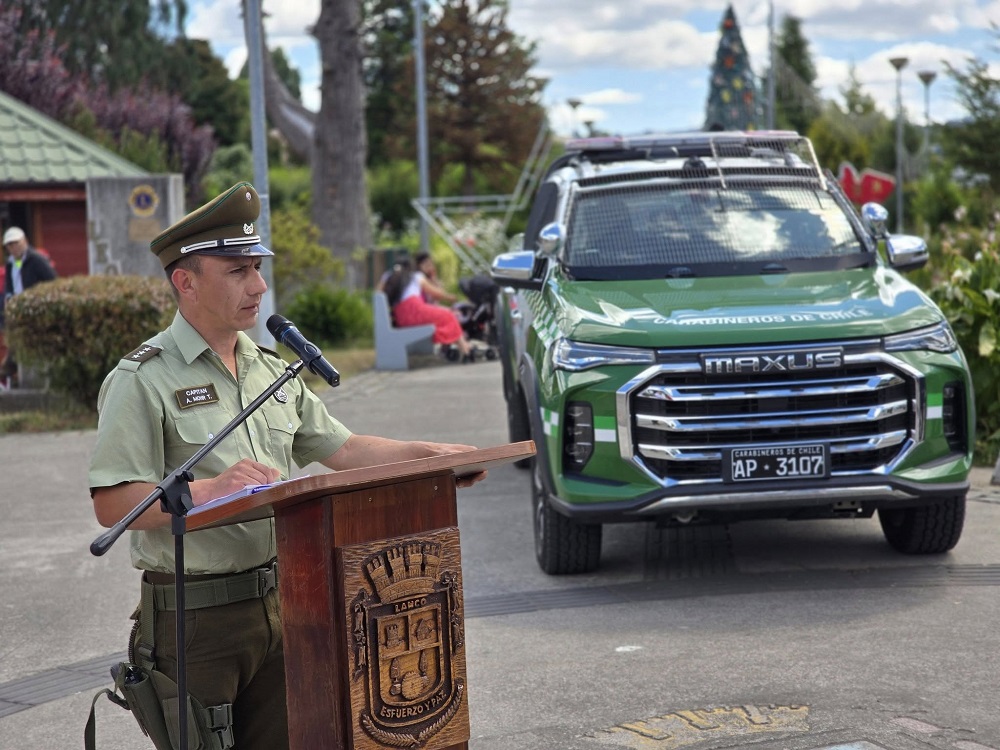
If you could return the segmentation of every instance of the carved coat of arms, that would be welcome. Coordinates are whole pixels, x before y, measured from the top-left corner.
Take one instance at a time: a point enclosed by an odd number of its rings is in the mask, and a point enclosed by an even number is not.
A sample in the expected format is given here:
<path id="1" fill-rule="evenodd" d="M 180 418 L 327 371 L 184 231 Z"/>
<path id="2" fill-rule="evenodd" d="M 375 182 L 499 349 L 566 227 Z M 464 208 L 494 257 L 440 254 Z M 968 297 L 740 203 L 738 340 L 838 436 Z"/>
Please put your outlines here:
<path id="1" fill-rule="evenodd" d="M 447 747 L 468 738 L 468 711 L 465 692 L 464 626 L 458 530 L 449 528 L 414 536 L 342 548 L 346 594 L 357 592 L 347 603 L 352 713 L 354 722 L 367 736 L 355 735 L 354 748 L 424 748 Z"/>

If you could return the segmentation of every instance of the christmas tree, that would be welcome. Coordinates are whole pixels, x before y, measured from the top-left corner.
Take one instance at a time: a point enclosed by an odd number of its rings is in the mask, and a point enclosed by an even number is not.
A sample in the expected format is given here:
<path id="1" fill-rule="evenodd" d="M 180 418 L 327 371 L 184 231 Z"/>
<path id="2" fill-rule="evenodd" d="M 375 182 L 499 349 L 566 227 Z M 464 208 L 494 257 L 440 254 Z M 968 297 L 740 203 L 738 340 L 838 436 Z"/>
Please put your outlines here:
<path id="1" fill-rule="evenodd" d="M 706 109 L 705 130 L 750 130 L 756 126 L 758 119 L 758 102 L 756 82 L 731 4 L 725 12 L 720 29 L 721 37 L 711 75 L 709 96 Z"/>

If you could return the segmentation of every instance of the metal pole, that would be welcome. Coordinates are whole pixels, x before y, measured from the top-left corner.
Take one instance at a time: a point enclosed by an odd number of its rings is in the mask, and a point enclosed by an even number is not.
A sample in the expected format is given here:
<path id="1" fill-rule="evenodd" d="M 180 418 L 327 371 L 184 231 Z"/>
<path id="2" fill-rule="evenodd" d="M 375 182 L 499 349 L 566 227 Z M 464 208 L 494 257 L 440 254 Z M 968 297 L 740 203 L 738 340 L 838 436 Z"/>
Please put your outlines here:
<path id="1" fill-rule="evenodd" d="M 429 199 L 429 167 L 426 98 L 425 54 L 423 24 L 423 0 L 413 0 L 414 14 L 414 44 L 416 91 L 418 171 L 419 175 L 419 200 L 426 207 Z M 420 221 L 420 243 L 422 252 L 429 252 L 429 244 L 428 223 L 421 214 Z"/>
<path id="2" fill-rule="evenodd" d="M 251 143 L 252 147 L 254 176 L 253 182 L 261 203 L 261 209 L 256 228 L 263 246 L 271 249 L 268 165 L 264 97 L 261 26 L 261 0 L 246 0 L 246 9 L 244 17 L 248 50 L 248 61 L 250 94 Z M 275 310 L 274 296 L 273 261 L 265 259 L 260 268 L 269 290 L 263 295 L 256 324 L 249 333 L 256 343 L 271 347 L 275 346 L 273 337 L 267 330 L 265 324 Z"/>
<path id="3" fill-rule="evenodd" d="M 931 123 L 930 116 L 930 87 L 937 75 L 935 71 L 924 70 L 917 73 L 924 86 L 925 100 L 925 116 L 923 146 L 923 150 L 924 168 L 929 164 L 929 139 Z"/>
<path id="4" fill-rule="evenodd" d="M 897 111 L 896 134 L 896 219 L 896 230 L 899 235 L 903 232 L 903 163 L 904 158 L 903 137 L 903 111 L 901 89 L 901 72 L 908 62 L 908 58 L 902 57 L 890 58 L 890 63 L 895 69 L 897 73 Z"/>
<path id="5" fill-rule="evenodd" d="M 770 69 L 768 79 L 768 85 L 767 98 L 768 102 L 767 113 L 767 128 L 772 131 L 776 126 L 776 66 L 775 12 L 773 0 L 769 4 L 768 28 L 769 40 L 769 51 Z"/>

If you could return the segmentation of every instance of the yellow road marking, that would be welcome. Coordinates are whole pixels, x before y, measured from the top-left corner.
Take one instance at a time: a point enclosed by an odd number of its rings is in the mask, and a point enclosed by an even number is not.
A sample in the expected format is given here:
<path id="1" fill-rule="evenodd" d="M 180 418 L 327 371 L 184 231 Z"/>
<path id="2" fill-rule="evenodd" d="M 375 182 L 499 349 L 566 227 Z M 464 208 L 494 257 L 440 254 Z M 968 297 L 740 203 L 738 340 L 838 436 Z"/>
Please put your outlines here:
<path id="1" fill-rule="evenodd" d="M 809 730 L 807 706 L 761 706 L 746 705 L 735 707 L 686 709 L 619 725 L 596 731 L 590 736 L 603 744 L 639 750 L 674 750 L 705 741 L 781 732 L 805 732 Z"/>

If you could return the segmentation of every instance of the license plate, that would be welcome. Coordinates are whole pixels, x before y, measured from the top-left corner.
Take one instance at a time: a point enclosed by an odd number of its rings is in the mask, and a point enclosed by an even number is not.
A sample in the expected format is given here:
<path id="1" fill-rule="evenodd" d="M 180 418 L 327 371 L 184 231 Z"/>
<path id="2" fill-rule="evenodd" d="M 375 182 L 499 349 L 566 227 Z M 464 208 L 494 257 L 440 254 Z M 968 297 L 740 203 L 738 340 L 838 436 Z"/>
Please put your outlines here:
<path id="1" fill-rule="evenodd" d="M 744 481 L 825 478 L 829 476 L 828 450 L 826 444 L 809 444 L 811 445 L 779 446 L 752 448 L 736 448 L 724 450 L 723 458 L 724 480 L 728 482 L 739 482 Z"/>

